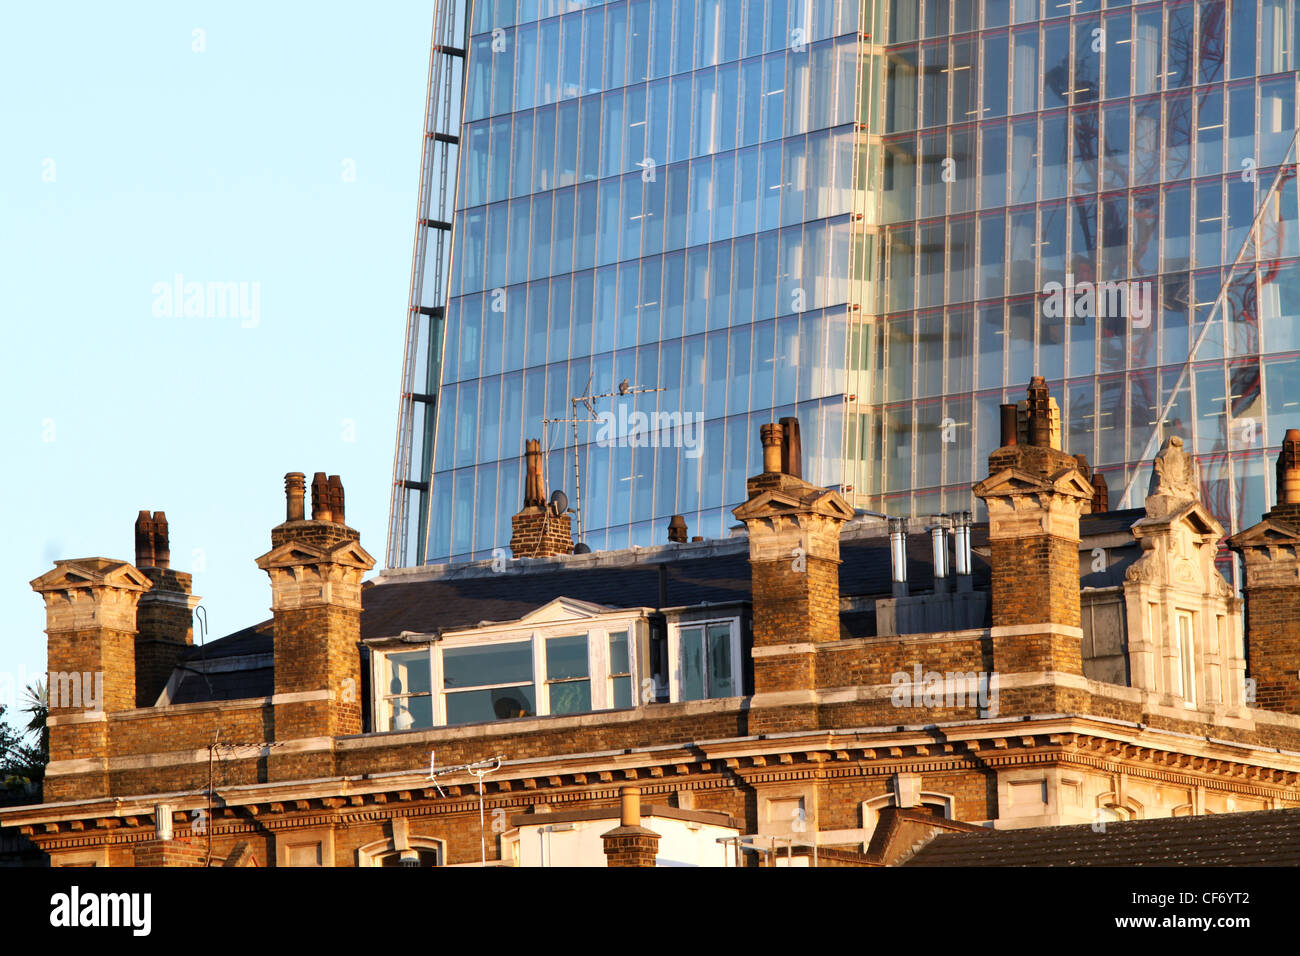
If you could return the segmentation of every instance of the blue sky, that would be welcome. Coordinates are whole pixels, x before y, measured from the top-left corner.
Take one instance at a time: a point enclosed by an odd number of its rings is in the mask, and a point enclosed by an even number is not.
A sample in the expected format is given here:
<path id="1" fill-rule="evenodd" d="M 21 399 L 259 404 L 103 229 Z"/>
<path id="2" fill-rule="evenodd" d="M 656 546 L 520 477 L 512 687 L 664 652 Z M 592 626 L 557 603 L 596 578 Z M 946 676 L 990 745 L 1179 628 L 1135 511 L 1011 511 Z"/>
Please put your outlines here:
<path id="1" fill-rule="evenodd" d="M 289 471 L 337 473 L 346 484 L 348 521 L 383 565 L 433 0 L 378 3 L 0 3 L 0 396 L 0 499 L 5 511 L 0 559 L 0 704 L 9 704 L 13 685 L 45 671 L 44 610 L 28 583 L 61 558 L 96 556 L 133 560 L 134 518 L 140 509 L 164 510 L 169 518 L 173 567 L 192 572 L 215 638 L 269 617 L 269 586 L 253 559 L 269 549 L 269 529 L 283 518 L 282 476 Z M 171 315 L 157 293 L 181 275 L 184 283 L 239 283 L 249 307 L 242 315 Z"/>

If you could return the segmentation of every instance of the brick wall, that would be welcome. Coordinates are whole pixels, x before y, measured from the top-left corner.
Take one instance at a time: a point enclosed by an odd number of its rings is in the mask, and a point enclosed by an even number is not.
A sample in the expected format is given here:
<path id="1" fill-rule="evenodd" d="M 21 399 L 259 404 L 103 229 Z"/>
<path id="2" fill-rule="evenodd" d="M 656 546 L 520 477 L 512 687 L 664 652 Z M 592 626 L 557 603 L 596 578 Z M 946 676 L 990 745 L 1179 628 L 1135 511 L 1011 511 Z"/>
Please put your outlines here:
<path id="1" fill-rule="evenodd" d="M 1249 648 L 1248 676 L 1256 681 L 1255 706 L 1263 709 L 1300 715 L 1300 586 L 1287 587 L 1255 587 L 1249 591 L 1246 606 L 1246 620 Z"/>

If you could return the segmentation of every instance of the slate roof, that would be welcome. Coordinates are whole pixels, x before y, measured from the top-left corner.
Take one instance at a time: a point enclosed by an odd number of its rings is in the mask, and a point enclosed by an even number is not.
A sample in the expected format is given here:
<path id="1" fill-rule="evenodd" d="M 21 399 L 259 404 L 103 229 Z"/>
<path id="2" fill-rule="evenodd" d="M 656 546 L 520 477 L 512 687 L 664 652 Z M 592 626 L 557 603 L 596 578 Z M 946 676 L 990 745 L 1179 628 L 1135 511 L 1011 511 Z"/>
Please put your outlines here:
<path id="1" fill-rule="evenodd" d="M 170 700 L 170 704 L 181 704 L 220 700 L 238 700 L 273 696 L 274 690 L 274 667 L 269 666 L 255 668 L 207 673 L 184 670 L 178 688 Z"/>
<path id="2" fill-rule="evenodd" d="M 1300 866 L 1300 808 L 1109 823 L 1100 833 L 1088 825 L 1044 827 L 1019 830 L 996 830 L 939 835 L 905 863 L 909 866 Z"/>
<path id="3" fill-rule="evenodd" d="M 183 652 L 180 661 L 180 681 L 170 699 L 171 704 L 180 704 L 216 700 L 233 700 L 271 696 L 274 692 L 274 670 L 270 663 L 273 650 L 272 621 L 268 620 L 200 646 L 196 645 Z M 234 657 L 251 658 L 239 669 L 204 670 L 204 663 L 217 662 Z"/>
<path id="4" fill-rule="evenodd" d="M 365 584 L 362 593 L 361 638 L 395 637 L 405 631 L 428 633 L 470 627 L 485 621 L 514 621 L 560 596 L 615 607 L 683 607 L 752 601 L 747 545 L 743 538 L 619 553 L 617 563 L 568 565 L 552 560 L 498 574 L 485 567 L 453 566 L 451 570 L 383 577 Z M 842 597 L 889 597 L 892 579 L 887 535 L 860 528 L 846 532 L 841 541 L 840 589 Z M 273 692 L 273 671 L 250 663 L 245 671 L 184 672 L 173 703 L 265 696 Z M 273 653 L 270 619 L 185 652 L 181 663 Z M 914 595 L 933 589 L 933 557 L 930 537 L 916 520 L 907 539 L 909 586 Z M 1127 529 L 1144 511 L 1131 510 L 1081 518 L 1081 534 L 1100 534 Z M 988 550 L 987 524 L 971 528 L 973 587 L 983 591 L 990 587 L 990 568 L 979 550 Z M 849 636 L 864 636 L 875 633 L 875 612 L 869 605 L 842 614 Z"/>

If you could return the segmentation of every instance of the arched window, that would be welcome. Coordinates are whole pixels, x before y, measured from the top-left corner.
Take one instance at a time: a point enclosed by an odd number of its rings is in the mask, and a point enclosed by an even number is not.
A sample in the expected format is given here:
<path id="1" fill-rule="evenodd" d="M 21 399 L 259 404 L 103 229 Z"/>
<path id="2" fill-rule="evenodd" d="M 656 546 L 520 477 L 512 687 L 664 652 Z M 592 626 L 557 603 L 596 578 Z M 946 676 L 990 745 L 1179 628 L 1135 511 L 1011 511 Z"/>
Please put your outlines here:
<path id="1" fill-rule="evenodd" d="M 412 835 L 404 840 L 405 847 L 400 850 L 391 837 L 373 842 L 357 849 L 357 866 L 362 867 L 395 867 L 399 866 L 422 867 L 446 866 L 445 846 L 442 840 Z"/>

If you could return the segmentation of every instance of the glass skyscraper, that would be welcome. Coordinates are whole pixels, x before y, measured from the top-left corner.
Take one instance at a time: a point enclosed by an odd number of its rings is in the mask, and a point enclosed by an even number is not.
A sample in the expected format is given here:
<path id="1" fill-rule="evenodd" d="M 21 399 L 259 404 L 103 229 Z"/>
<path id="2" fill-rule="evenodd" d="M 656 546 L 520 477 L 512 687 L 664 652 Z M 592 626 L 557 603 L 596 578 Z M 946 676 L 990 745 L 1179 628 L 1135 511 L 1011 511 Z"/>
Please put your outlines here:
<path id="1" fill-rule="evenodd" d="M 523 439 L 544 438 L 550 486 L 576 496 L 573 419 L 611 413 L 622 431 L 584 421 L 576 427 L 582 539 L 596 550 L 662 542 L 668 516 L 685 514 L 692 534 L 725 536 L 748 475 L 759 469 L 758 424 L 791 414 L 802 420 L 806 478 L 841 490 L 856 506 L 905 516 L 974 508 L 970 488 L 997 440 L 997 405 L 1022 398 L 1030 375 L 1045 375 L 1061 407 L 1066 449 L 1083 453 L 1110 481 L 1112 506 L 1140 505 L 1148 462 L 1166 433 L 1183 434 L 1200 461 L 1210 507 L 1232 530 L 1254 522 L 1274 489 L 1265 451 L 1300 422 L 1300 276 L 1295 141 L 1300 19 L 1291 0 L 1073 0 L 623 0 L 614 4 L 460 0 L 437 13 L 388 563 L 486 558 L 510 539 L 510 515 L 520 507 Z M 702 420 L 698 442 L 663 423 Z"/>

